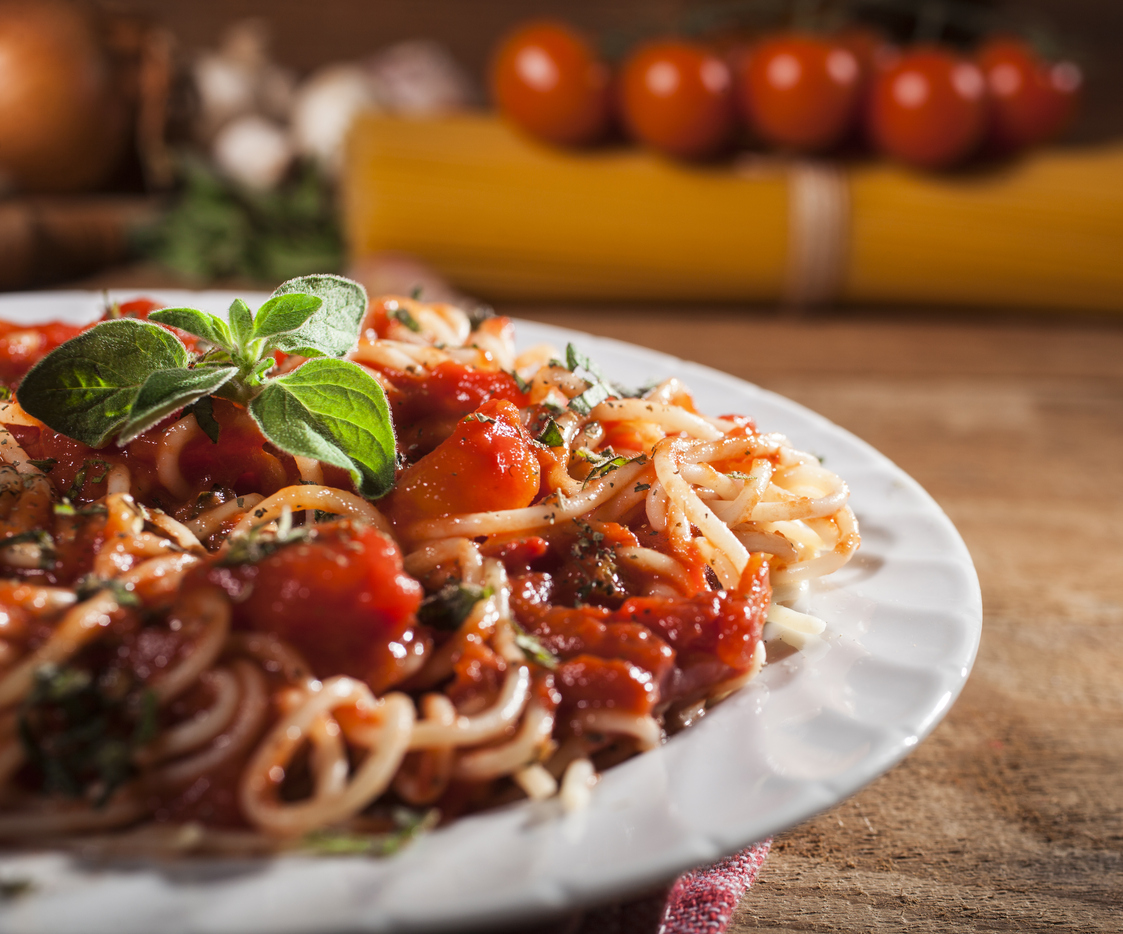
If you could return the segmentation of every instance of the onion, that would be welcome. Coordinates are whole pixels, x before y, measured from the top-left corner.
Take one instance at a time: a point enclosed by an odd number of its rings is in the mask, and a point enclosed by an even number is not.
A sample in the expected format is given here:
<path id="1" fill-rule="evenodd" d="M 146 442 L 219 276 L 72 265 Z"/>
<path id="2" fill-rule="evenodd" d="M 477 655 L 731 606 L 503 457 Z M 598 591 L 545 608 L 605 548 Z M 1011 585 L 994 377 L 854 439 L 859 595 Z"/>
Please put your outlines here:
<path id="1" fill-rule="evenodd" d="M 0 3 L 0 176 L 6 185 L 39 192 L 65 192 L 91 189 L 105 181 L 118 164 L 126 142 L 127 126 L 125 108 L 115 89 L 111 66 L 90 18 L 72 4 L 55 0 L 10 0 Z"/>

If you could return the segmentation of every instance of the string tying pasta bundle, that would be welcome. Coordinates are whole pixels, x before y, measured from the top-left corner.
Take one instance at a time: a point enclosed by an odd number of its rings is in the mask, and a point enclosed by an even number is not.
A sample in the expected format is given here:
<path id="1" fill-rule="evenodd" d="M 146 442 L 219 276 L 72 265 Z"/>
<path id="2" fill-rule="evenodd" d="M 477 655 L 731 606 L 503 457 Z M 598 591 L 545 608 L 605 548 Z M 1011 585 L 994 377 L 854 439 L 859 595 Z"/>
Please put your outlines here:
<path id="1" fill-rule="evenodd" d="M 330 465 L 282 454 L 258 441 L 246 449 L 254 490 L 237 489 L 198 466 L 206 457 L 226 469 L 191 410 L 117 451 L 79 452 L 83 473 L 66 489 L 44 455 L 52 436 L 14 402 L 0 414 L 0 840 L 59 840 L 82 834 L 109 847 L 252 852 L 307 845 L 318 833 L 383 834 L 399 824 L 398 811 L 453 814 L 526 796 L 581 807 L 600 767 L 656 745 L 756 675 L 767 659 L 760 631 L 766 617 L 793 645 L 822 629 L 822 622 L 786 607 L 814 579 L 845 564 L 860 541 L 845 482 L 779 434 L 760 433 L 747 417 L 716 418 L 697 412 L 685 386 L 672 378 L 638 395 L 613 386 L 580 351 L 536 347 L 518 354 L 507 319 L 474 320 L 454 307 L 388 298 L 375 304 L 353 358 L 381 383 L 396 415 L 400 461 L 396 487 L 377 505 L 356 494 Z M 221 410 L 224 438 L 245 438 L 245 416 L 232 406 Z M 406 821 L 411 834 L 431 818 Z"/>

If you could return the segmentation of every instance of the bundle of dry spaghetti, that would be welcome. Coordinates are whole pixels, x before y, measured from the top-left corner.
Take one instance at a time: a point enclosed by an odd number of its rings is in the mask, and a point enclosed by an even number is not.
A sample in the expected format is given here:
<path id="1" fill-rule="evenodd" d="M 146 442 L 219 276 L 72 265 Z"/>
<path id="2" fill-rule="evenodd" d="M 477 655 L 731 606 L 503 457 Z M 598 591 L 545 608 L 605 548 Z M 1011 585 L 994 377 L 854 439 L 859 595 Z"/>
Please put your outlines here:
<path id="1" fill-rule="evenodd" d="M 371 115 L 363 116 L 352 130 L 344 196 L 349 244 L 355 258 L 386 250 L 414 253 L 462 288 L 490 298 L 529 300 L 669 300 L 944 303 L 1123 311 L 1123 146 L 1037 153 L 1022 161 L 951 176 L 924 176 L 881 163 L 857 163 L 846 166 L 743 157 L 734 163 L 704 167 L 676 165 L 631 149 L 562 154 L 526 140 L 490 117 L 462 115 L 421 122 Z"/>

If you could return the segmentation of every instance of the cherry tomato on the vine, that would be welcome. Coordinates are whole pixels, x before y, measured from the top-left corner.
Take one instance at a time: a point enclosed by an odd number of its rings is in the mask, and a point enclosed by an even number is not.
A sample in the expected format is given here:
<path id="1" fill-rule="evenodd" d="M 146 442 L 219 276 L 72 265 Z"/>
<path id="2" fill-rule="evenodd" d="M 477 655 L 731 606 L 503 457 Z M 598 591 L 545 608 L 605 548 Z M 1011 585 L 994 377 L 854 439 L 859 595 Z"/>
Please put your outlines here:
<path id="1" fill-rule="evenodd" d="M 996 152 L 1007 153 L 1049 141 L 1062 133 L 1075 114 L 1082 84 L 1082 74 L 1078 66 L 1070 62 L 1050 63 L 1042 59 L 1025 43 L 1017 39 L 997 38 L 986 43 L 978 52 L 977 59 L 986 77 L 991 99 L 989 143 Z"/>
<path id="2" fill-rule="evenodd" d="M 605 136 L 612 117 L 611 71 L 582 36 L 562 23 L 543 21 L 524 25 L 509 35 L 499 47 L 492 61 L 490 74 L 492 91 L 500 111 L 522 129 L 534 136 L 557 145 L 576 146 L 593 143 Z"/>
<path id="3" fill-rule="evenodd" d="M 737 85 L 745 118 L 761 137 L 769 143 L 802 151 L 822 151 L 838 142 L 846 132 L 855 116 L 860 88 L 861 68 L 855 55 L 843 45 L 813 35 L 785 34 L 767 39 L 754 48 L 738 67 Z"/>
<path id="4" fill-rule="evenodd" d="M 732 135 L 735 119 L 730 69 L 724 60 L 701 45 L 681 40 L 664 40 L 640 47 L 628 58 L 621 75 L 621 100 L 624 122 L 633 138 L 661 152 L 683 159 L 702 159 L 716 155 L 727 146 Z"/>
<path id="5" fill-rule="evenodd" d="M 874 29 L 859 25 L 851 25 L 832 35 L 832 40 L 850 51 L 858 62 L 860 75 L 859 84 L 865 87 L 886 57 L 892 53 L 894 47 L 883 34 Z"/>
<path id="6" fill-rule="evenodd" d="M 903 54 L 896 62 L 875 75 L 868 113 L 870 136 L 880 152 L 905 163 L 927 169 L 949 168 L 965 159 L 978 145 L 986 124 L 987 102 L 985 81 L 981 71 L 974 63 L 959 58 L 950 50 L 934 47 L 919 47 Z"/>

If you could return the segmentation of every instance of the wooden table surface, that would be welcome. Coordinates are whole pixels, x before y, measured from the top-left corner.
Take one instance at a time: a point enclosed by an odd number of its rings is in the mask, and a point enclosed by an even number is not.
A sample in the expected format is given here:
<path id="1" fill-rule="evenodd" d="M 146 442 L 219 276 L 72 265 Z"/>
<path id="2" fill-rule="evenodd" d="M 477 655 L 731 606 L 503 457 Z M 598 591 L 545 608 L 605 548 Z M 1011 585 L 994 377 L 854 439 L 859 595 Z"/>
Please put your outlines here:
<path id="1" fill-rule="evenodd" d="M 961 697 L 940 726 L 904 763 L 830 811 L 778 837 L 756 886 L 745 896 L 730 930 L 831 932 L 908 931 L 1123 931 L 1123 503 L 1123 323 L 948 315 L 834 313 L 809 315 L 736 311 L 506 308 L 502 311 L 647 345 L 754 381 L 809 406 L 873 444 L 919 481 L 954 520 L 973 556 L 983 589 L 984 631 L 977 663 Z"/>

